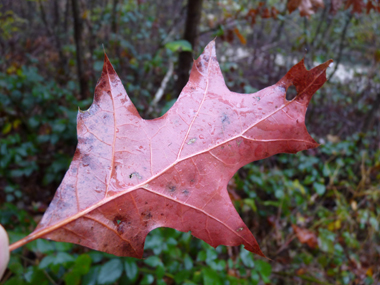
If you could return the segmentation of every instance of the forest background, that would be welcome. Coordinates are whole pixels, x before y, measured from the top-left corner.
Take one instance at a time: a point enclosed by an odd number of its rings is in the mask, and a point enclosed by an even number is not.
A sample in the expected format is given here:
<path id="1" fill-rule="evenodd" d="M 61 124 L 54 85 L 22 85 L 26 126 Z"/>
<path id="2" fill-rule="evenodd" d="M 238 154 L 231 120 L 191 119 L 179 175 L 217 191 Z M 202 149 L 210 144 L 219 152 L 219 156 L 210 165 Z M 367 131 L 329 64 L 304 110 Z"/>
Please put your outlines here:
<path id="1" fill-rule="evenodd" d="M 93 251 L 76 245 L 38 240 L 12 253 L 10 262 L 1 284 L 302 284 L 378 284 L 380 280 L 380 122 L 379 118 L 380 98 L 380 4 L 377 0 L 320 1 L 216 1 L 196 0 L 192 1 L 52 0 L 1 0 L 0 8 L 0 222 L 7 230 L 12 242 L 33 231 L 50 202 L 71 161 L 76 145 L 76 115 L 78 108 L 87 109 L 93 100 L 93 91 L 102 68 L 105 49 L 127 91 L 143 118 L 154 118 L 165 113 L 175 101 L 187 80 L 192 58 L 196 58 L 208 42 L 216 37 L 218 58 L 228 87 L 234 92 L 251 93 L 275 83 L 297 62 L 303 58 L 308 69 L 331 58 L 335 64 L 328 69 L 328 81 L 314 96 L 307 113 L 306 126 L 321 147 L 294 155 L 282 154 L 242 167 L 229 184 L 229 193 L 237 210 L 257 239 L 263 251 L 272 261 L 260 258 L 239 247 L 220 246 L 215 249 L 186 233 L 168 229 L 156 229 L 147 236 L 144 259 L 124 258 Z M 294 97 L 296 91 L 288 90 L 287 99 Z"/>

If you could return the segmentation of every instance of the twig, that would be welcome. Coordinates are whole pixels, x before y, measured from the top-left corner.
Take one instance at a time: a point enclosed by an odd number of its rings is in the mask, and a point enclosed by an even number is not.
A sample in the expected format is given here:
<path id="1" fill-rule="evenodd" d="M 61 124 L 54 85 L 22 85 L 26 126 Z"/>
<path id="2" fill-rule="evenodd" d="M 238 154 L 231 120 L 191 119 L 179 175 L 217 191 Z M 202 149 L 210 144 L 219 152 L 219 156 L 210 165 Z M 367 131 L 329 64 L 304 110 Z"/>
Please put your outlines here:
<path id="1" fill-rule="evenodd" d="M 163 95 L 168 82 L 171 77 L 173 73 L 174 67 L 173 63 L 170 59 L 169 64 L 169 68 L 164 78 L 161 83 L 160 87 L 157 91 L 151 104 L 153 107 L 160 101 Z"/>
<path id="2" fill-rule="evenodd" d="M 52 36 L 53 34 L 52 29 L 51 31 L 50 26 L 47 20 L 44 8 L 42 2 L 41 4 L 41 0 L 38 0 L 39 7 L 41 12 L 41 17 L 44 23 L 49 36 Z"/>
<path id="3" fill-rule="evenodd" d="M 324 23 L 327 13 L 328 6 L 326 5 L 322 13 L 317 27 L 316 30 L 315 34 L 312 40 L 311 39 L 311 44 L 314 48 L 315 45 L 313 44 L 315 43 L 318 36 L 321 30 L 322 24 Z"/>
<path id="4" fill-rule="evenodd" d="M 337 58 L 335 67 L 333 71 L 330 75 L 328 79 L 328 81 L 330 80 L 337 70 L 341 59 L 342 53 L 344 47 L 344 43 L 346 35 L 347 29 L 351 20 L 353 16 L 353 14 L 351 13 L 349 13 L 341 35 L 339 47 L 338 57 Z"/>
<path id="5" fill-rule="evenodd" d="M 308 38 L 308 21 L 307 17 L 304 17 L 304 25 L 303 30 L 305 41 L 305 62 L 307 67 L 309 67 L 309 61 L 307 55 L 310 51 L 310 48 Z M 312 59 L 311 60 L 312 62 Z"/>
<path id="6" fill-rule="evenodd" d="M 43 272 L 45 275 L 53 285 L 57 285 L 57 284 L 51 276 L 44 270 L 43 271 Z"/>
<path id="7" fill-rule="evenodd" d="M 278 255 L 289 246 L 289 245 L 296 237 L 296 235 L 291 235 L 289 239 L 279 248 L 275 254 L 275 258 Z"/>
<path id="8" fill-rule="evenodd" d="M 322 281 L 314 277 L 309 276 L 305 275 L 295 275 L 294 273 L 280 272 L 273 272 L 273 274 L 274 274 L 286 277 L 291 277 L 292 279 L 295 277 L 302 279 L 306 281 L 314 282 L 315 283 L 325 285 L 334 285 L 328 282 Z"/>

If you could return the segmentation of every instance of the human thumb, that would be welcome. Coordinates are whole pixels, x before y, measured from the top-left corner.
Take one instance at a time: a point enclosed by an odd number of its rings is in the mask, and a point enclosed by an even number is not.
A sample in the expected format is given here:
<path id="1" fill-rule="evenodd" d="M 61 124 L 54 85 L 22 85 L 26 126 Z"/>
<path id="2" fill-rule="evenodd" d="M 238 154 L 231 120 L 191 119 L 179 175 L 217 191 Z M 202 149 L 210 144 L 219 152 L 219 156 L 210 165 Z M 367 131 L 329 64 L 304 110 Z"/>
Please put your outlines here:
<path id="1" fill-rule="evenodd" d="M 8 236 L 6 232 L 2 226 L 0 224 L 0 279 L 1 279 L 7 267 L 9 260 L 9 243 Z"/>

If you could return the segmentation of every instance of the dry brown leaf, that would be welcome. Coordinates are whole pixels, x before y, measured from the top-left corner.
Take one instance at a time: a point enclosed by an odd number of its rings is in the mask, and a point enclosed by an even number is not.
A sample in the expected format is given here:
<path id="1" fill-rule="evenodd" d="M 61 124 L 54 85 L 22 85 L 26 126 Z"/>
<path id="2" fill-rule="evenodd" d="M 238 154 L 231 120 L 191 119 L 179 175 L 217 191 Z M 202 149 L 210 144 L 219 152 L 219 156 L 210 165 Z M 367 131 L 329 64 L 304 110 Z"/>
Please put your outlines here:
<path id="1" fill-rule="evenodd" d="M 309 230 L 304 228 L 301 228 L 293 224 L 292 227 L 296 235 L 300 242 L 304 244 L 305 243 L 311 248 L 316 248 L 318 245 L 318 240 L 316 234 Z"/>

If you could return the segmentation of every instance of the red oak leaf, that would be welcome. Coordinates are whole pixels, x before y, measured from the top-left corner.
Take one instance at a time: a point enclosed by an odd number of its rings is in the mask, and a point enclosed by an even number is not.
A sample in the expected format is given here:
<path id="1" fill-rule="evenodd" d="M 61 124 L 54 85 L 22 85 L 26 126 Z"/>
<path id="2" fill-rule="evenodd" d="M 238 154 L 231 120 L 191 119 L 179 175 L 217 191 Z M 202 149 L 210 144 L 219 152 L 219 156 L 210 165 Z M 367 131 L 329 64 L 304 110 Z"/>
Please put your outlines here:
<path id="1" fill-rule="evenodd" d="M 276 84 L 253 94 L 240 94 L 230 91 L 225 84 L 216 56 L 214 40 L 205 49 L 201 56 L 194 62 L 189 81 L 183 90 L 178 100 L 164 116 L 153 120 L 144 120 L 139 115 L 107 57 L 105 61 L 101 77 L 96 87 L 94 101 L 88 111 L 79 111 L 77 119 L 78 145 L 72 162 L 47 211 L 35 231 L 27 237 L 11 246 L 12 250 L 34 239 L 42 238 L 75 243 L 94 249 L 122 256 L 142 257 L 145 239 L 148 233 L 157 227 L 168 227 L 191 233 L 214 247 L 221 245 L 235 246 L 243 244 L 247 250 L 263 256 L 255 238 L 236 212 L 227 192 L 227 183 L 237 170 L 245 164 L 282 152 L 293 153 L 318 146 L 308 133 L 304 122 L 306 109 L 314 92 L 320 88 L 326 80 L 325 71 L 331 60 L 307 72 L 302 61 L 296 65 Z M 287 101 L 285 97 L 287 88 L 293 84 L 299 94 L 291 101 Z"/>

